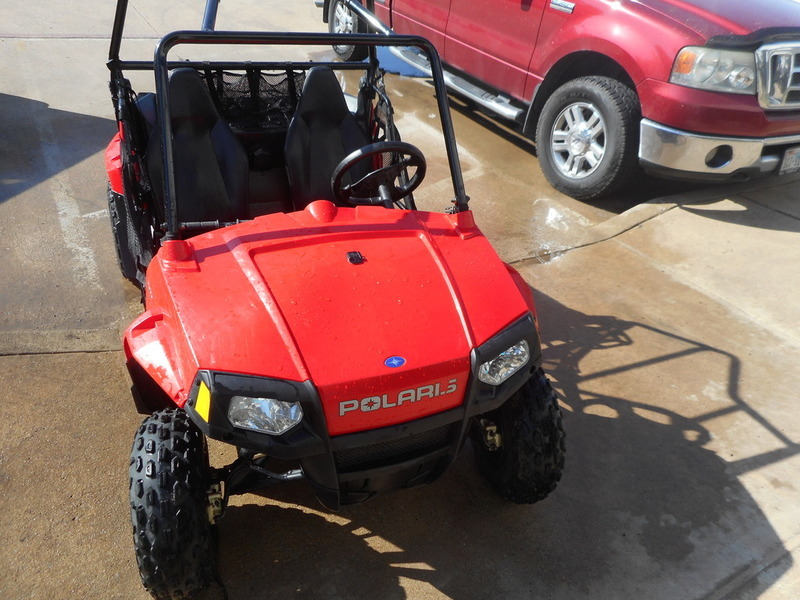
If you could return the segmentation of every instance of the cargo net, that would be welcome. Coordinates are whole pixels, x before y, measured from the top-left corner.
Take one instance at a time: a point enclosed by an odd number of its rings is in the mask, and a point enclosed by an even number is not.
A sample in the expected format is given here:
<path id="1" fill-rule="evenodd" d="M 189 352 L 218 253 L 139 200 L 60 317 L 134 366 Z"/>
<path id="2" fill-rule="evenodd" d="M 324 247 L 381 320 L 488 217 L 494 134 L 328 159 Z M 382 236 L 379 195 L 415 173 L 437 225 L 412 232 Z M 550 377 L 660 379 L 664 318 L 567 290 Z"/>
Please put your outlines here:
<path id="1" fill-rule="evenodd" d="M 203 74 L 222 117 L 234 131 L 246 132 L 269 131 L 285 131 L 294 113 L 305 78 L 305 72 L 292 70 L 264 72 L 258 69 L 249 69 L 244 73 L 215 70 L 205 70 Z"/>

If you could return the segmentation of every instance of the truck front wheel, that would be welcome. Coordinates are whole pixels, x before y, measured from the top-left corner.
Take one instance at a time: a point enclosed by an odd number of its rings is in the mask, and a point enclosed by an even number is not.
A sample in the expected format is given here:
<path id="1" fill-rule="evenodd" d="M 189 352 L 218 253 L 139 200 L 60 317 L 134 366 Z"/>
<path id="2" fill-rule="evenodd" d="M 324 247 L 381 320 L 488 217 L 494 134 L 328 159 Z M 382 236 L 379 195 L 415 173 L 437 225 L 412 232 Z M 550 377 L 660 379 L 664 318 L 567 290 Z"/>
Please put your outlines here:
<path id="1" fill-rule="evenodd" d="M 478 468 L 493 490 L 503 498 L 519 504 L 532 503 L 542 500 L 555 489 L 563 473 L 565 453 L 565 438 L 559 406 L 553 389 L 542 371 L 538 370 L 520 389 L 499 408 L 476 419 L 471 431 L 471 436 Z"/>
<path id="2" fill-rule="evenodd" d="M 589 200 L 601 198 L 621 188 L 636 172 L 638 161 L 640 107 L 636 92 L 622 82 L 608 77 L 590 76 L 572 80 L 559 87 L 545 103 L 537 124 L 537 152 L 543 173 L 554 188 L 576 199 Z"/>
<path id="3" fill-rule="evenodd" d="M 348 8 L 339 0 L 330 0 L 328 16 L 328 25 L 330 33 L 348 34 L 359 33 L 367 33 L 367 27 L 361 21 L 355 13 Z M 333 48 L 336 54 L 344 61 L 359 61 L 365 59 L 368 55 L 368 50 L 367 46 L 344 45 L 334 45 Z"/>

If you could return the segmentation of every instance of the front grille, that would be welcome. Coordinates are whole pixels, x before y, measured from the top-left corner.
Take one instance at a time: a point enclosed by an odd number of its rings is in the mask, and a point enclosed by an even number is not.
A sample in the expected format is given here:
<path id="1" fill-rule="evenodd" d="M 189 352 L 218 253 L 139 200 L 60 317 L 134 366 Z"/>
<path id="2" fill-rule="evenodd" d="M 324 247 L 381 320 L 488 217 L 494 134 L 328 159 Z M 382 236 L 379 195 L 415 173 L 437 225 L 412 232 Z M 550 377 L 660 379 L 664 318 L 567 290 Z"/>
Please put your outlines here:
<path id="1" fill-rule="evenodd" d="M 784 43 L 768 44 L 761 47 L 756 51 L 756 56 L 759 73 L 759 101 L 761 106 L 766 109 L 795 109 L 800 108 L 800 42 Z"/>
<path id="2" fill-rule="evenodd" d="M 346 472 L 370 469 L 399 463 L 419 457 L 447 446 L 449 442 L 450 426 L 446 425 L 432 430 L 398 439 L 360 447 L 335 451 L 334 458 L 339 471 Z"/>

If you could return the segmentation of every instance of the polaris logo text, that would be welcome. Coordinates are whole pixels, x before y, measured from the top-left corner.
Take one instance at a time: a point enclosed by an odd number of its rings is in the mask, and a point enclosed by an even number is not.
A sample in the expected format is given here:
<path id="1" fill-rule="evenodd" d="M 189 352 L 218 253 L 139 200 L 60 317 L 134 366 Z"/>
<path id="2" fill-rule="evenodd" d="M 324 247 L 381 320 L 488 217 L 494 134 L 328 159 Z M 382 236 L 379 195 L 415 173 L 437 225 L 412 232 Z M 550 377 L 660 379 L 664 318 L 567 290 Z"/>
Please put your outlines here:
<path id="1" fill-rule="evenodd" d="M 355 399 L 339 402 L 339 417 L 344 416 L 348 413 L 354 411 L 369 412 L 381 409 L 397 408 L 405 403 L 414 403 L 426 399 L 430 399 L 454 393 L 457 389 L 457 379 L 451 379 L 446 383 L 434 383 L 399 392 L 396 397 L 390 401 L 388 394 L 366 397 L 360 400 Z"/>

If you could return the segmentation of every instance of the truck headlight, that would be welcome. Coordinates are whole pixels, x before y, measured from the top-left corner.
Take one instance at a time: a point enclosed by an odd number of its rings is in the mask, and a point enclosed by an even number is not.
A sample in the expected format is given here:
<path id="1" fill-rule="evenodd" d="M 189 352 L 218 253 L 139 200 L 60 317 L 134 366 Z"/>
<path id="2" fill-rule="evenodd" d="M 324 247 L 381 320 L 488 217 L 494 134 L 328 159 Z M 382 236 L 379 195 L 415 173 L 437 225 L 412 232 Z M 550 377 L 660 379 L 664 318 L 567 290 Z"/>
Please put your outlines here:
<path id="1" fill-rule="evenodd" d="M 669 82 L 694 88 L 715 91 L 744 94 L 756 94 L 756 71 L 755 56 L 752 52 L 725 50 L 690 46 L 682 49 L 675 58 Z"/>
<path id="2" fill-rule="evenodd" d="M 284 433 L 300 423 L 303 418 L 302 408 L 298 402 L 287 402 L 269 398 L 238 396 L 232 396 L 228 411 L 228 419 L 234 427 L 251 430 L 274 435 L 279 435 Z"/>
<path id="3" fill-rule="evenodd" d="M 527 340 L 521 340 L 498 355 L 494 358 L 481 364 L 478 371 L 478 379 L 483 382 L 492 385 L 498 385 L 505 381 L 527 364 L 530 359 L 530 350 Z"/>

